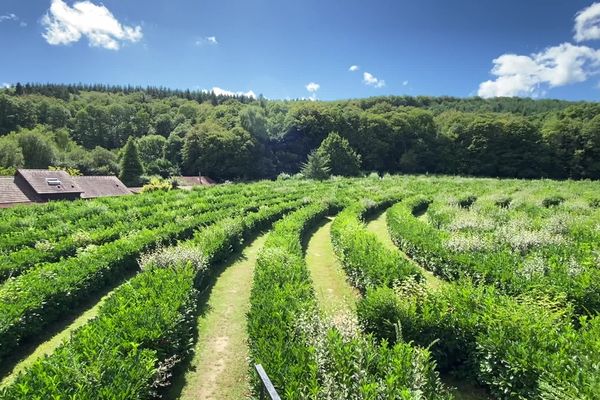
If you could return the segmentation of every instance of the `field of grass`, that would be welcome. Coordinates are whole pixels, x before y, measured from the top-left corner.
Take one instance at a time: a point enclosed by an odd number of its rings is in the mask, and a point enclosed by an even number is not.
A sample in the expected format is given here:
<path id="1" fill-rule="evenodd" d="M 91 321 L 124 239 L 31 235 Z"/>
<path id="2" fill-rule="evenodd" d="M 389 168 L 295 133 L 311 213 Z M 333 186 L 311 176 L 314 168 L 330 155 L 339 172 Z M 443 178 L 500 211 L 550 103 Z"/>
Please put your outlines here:
<path id="1" fill-rule="evenodd" d="M 221 185 L 189 191 L 156 192 L 121 198 L 58 203 L 1 210 L 0 246 L 0 357 L 3 367 L 0 399 L 240 399 L 256 397 L 260 385 L 252 366 L 262 364 L 283 399 L 600 399 L 600 184 L 596 182 L 502 180 L 415 176 L 387 176 L 319 181 L 293 180 Z"/>

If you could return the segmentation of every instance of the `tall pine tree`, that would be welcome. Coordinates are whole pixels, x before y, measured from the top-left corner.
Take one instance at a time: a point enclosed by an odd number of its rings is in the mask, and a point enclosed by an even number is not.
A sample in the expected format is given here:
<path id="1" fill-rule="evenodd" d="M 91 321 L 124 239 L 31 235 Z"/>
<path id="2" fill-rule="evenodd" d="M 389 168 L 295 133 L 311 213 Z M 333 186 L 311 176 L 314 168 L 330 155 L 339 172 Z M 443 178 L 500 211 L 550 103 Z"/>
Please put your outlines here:
<path id="1" fill-rule="evenodd" d="M 121 170 L 119 178 L 126 186 L 139 186 L 141 183 L 141 176 L 144 172 L 144 169 L 142 165 L 135 140 L 131 136 L 127 142 L 124 149 L 120 167 Z"/>
<path id="2" fill-rule="evenodd" d="M 348 140 L 342 137 L 336 132 L 331 132 L 323 141 L 317 151 L 320 154 L 328 158 L 330 171 L 332 175 L 347 176 L 356 176 L 360 174 L 361 160 L 360 156 L 353 150 L 348 141 Z"/>
<path id="3" fill-rule="evenodd" d="M 329 160 L 327 155 L 320 153 L 314 149 L 308 156 L 307 162 L 302 165 L 302 169 L 301 171 L 305 178 L 311 179 L 322 180 L 328 179 L 330 175 Z"/>

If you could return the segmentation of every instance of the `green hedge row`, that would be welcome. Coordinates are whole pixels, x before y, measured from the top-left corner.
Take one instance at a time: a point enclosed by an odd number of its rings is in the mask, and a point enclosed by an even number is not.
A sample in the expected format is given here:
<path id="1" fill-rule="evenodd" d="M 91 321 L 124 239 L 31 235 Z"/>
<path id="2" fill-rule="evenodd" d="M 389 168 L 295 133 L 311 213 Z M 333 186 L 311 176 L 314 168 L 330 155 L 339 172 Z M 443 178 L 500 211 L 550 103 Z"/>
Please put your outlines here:
<path id="1" fill-rule="evenodd" d="M 236 200 L 223 195 L 220 202 L 212 202 L 212 209 L 200 214 L 193 214 L 153 229 L 143 229 L 112 242 L 57 263 L 43 265 L 5 283 L 0 289 L 0 359 L 9 354 L 23 341 L 43 331 L 48 324 L 70 313 L 72 309 L 89 296 L 103 288 L 137 266 L 136 259 L 140 254 L 158 245 L 172 243 L 177 240 L 190 238 L 198 227 L 215 222 L 240 212 L 246 208 L 246 196 L 239 196 Z M 276 196 L 272 201 L 280 201 Z"/>
<path id="2" fill-rule="evenodd" d="M 421 277 L 420 271 L 398 251 L 388 248 L 378 239 L 376 235 L 366 229 L 363 219 L 367 216 L 387 207 L 395 201 L 391 199 L 377 203 L 365 201 L 356 202 L 349 206 L 336 217 L 331 227 L 331 236 L 334 249 L 351 283 L 363 293 L 370 287 L 386 286 L 390 287 L 408 277 L 414 277 L 419 281 Z"/>
<path id="3" fill-rule="evenodd" d="M 401 338 L 429 348 L 443 370 L 461 371 L 484 385 L 496 399 L 596 399 L 600 390 L 600 318 L 578 320 L 578 330 L 572 322 L 574 318 L 572 310 L 547 298 L 534 300 L 523 297 L 518 299 L 498 293 L 492 286 L 476 286 L 467 281 L 462 280 L 436 291 L 416 296 L 399 296 L 392 291 L 381 289 L 369 293 L 359 311 L 361 320 L 376 333 L 383 318 L 398 326 Z"/>
<path id="4" fill-rule="evenodd" d="M 600 270 L 592 266 L 583 268 L 574 275 L 568 271 L 570 257 L 574 250 L 592 254 L 593 243 L 582 243 L 570 249 L 549 247 L 539 251 L 548 264 L 545 273 L 527 280 L 515 272 L 523 262 L 523 255 L 505 248 L 495 251 L 483 251 L 453 252 L 443 244 L 450 234 L 439 230 L 413 216 L 418 210 L 427 207 L 429 200 L 422 197 L 414 197 L 396 205 L 389 210 L 387 218 L 389 231 L 394 242 L 415 261 L 445 279 L 454 281 L 465 275 L 479 282 L 490 284 L 508 294 L 517 295 L 534 290 L 552 294 L 556 296 L 566 295 L 576 308 L 576 314 L 581 315 L 600 312 Z"/>
<path id="5" fill-rule="evenodd" d="M 4 399 L 38 399 L 63 398 L 86 399 L 144 399 L 160 395 L 160 388 L 169 384 L 169 377 L 174 367 L 191 351 L 195 324 L 196 290 L 215 264 L 227 258 L 252 233 L 267 227 L 275 220 L 302 203 L 298 200 L 282 202 L 247 215 L 224 220 L 197 233 L 194 238 L 173 248 L 159 249 L 156 253 L 146 257 L 142 272 L 118 289 L 101 308 L 98 317 L 75 332 L 70 340 L 61 345 L 52 355 L 39 360 L 0 393 Z"/>
<path id="6" fill-rule="evenodd" d="M 315 204 L 295 212 L 276 224 L 258 257 L 251 296 L 251 307 L 248 317 L 251 362 L 262 364 L 283 399 L 341 398 L 348 399 L 446 399 L 450 397 L 441 384 L 428 351 L 405 344 L 389 346 L 385 343 L 376 343 L 374 339 L 359 332 L 344 332 L 324 321 L 319 314 L 313 287 L 303 256 L 303 235 L 333 208 L 325 204 Z M 257 391 L 260 384 L 256 378 L 254 382 Z"/>

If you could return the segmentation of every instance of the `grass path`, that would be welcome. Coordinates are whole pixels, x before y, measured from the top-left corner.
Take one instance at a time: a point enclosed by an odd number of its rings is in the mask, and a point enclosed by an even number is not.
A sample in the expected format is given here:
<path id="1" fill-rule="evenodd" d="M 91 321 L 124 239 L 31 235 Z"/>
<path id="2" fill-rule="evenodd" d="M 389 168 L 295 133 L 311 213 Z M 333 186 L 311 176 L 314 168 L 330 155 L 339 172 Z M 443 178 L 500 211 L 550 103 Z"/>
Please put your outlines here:
<path id="1" fill-rule="evenodd" d="M 331 229 L 332 219 L 328 219 L 325 223 L 318 227 L 310 239 L 307 246 L 305 258 L 309 269 L 319 304 L 321 309 L 325 314 L 330 316 L 341 315 L 347 315 L 345 312 L 355 313 L 356 301 L 359 295 L 357 291 L 351 287 L 346 278 L 346 275 L 338 261 L 333 249 L 330 233 Z"/>
<path id="2" fill-rule="evenodd" d="M 36 347 L 23 359 L 14 366 L 10 372 L 6 374 L 0 384 L 0 387 L 10 384 L 16 377 L 18 373 L 31 366 L 36 360 L 52 353 L 60 345 L 65 341 L 70 339 L 72 333 L 77 329 L 96 317 L 101 306 L 115 290 L 103 295 L 91 308 L 86 310 L 63 329 Z"/>
<path id="3" fill-rule="evenodd" d="M 262 235 L 250 243 L 235 260 L 223 267 L 220 274 L 215 275 L 214 285 L 206 293 L 206 305 L 200 314 L 198 321 L 198 338 L 194 356 L 188 369 L 183 378 L 183 382 L 179 383 L 180 399 L 227 400 L 248 398 L 250 393 L 246 323 L 246 314 L 249 310 L 249 300 L 254 269 L 258 253 L 265 241 L 267 235 Z"/>
<path id="4" fill-rule="evenodd" d="M 380 241 L 389 248 L 398 250 L 398 249 L 393 242 L 387 228 L 386 213 L 385 211 L 374 219 L 367 222 L 367 229 L 373 233 L 376 234 Z M 429 287 L 436 290 L 447 283 L 445 282 L 426 269 L 415 263 L 416 266 L 420 269 L 424 276 Z"/>

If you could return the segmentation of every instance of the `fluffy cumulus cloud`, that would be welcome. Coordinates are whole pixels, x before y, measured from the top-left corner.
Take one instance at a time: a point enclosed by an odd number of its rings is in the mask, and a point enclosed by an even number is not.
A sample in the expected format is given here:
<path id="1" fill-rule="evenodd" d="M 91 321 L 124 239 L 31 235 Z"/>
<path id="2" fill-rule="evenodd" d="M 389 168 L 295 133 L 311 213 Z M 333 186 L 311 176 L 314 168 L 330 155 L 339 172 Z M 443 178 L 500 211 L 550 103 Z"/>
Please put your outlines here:
<path id="1" fill-rule="evenodd" d="M 357 65 L 351 65 L 348 70 L 351 72 L 355 72 L 359 70 L 361 68 Z"/>
<path id="2" fill-rule="evenodd" d="M 567 42 L 557 46 L 550 47 L 539 53 L 528 55 L 505 54 L 493 60 L 494 66 L 491 73 L 497 78 L 481 83 L 478 91 L 478 95 L 485 98 L 503 96 L 529 96 L 536 97 L 544 93 L 544 89 L 585 81 L 591 76 L 600 72 L 600 51 L 584 46 L 577 46 Z"/>
<path id="3" fill-rule="evenodd" d="M 600 39 L 600 3 L 595 3 L 590 6 L 580 11 L 575 18 L 575 25 L 574 29 L 575 33 L 574 38 L 577 42 L 588 40 Z"/>
<path id="4" fill-rule="evenodd" d="M 72 7 L 61 0 L 53 0 L 47 13 L 42 19 L 42 24 L 45 28 L 43 36 L 50 45 L 64 45 L 77 42 L 84 36 L 88 39 L 90 46 L 106 48 L 112 50 L 118 50 L 123 42 L 137 42 L 142 39 L 143 35 L 141 26 L 127 26 L 120 23 L 104 5 L 97 5 L 89 1 L 83 1 L 75 2 Z"/>
<path id="5" fill-rule="evenodd" d="M 377 88 L 381 88 L 385 86 L 385 81 L 381 79 L 379 79 L 370 73 L 368 72 L 364 72 L 363 75 L 363 82 L 365 85 L 372 86 Z"/>
<path id="6" fill-rule="evenodd" d="M 235 92 L 227 90 L 218 87 L 214 87 L 208 92 L 212 92 L 217 95 L 224 96 L 244 96 L 252 98 L 257 98 L 256 94 L 251 90 L 244 92 L 241 91 Z"/>
<path id="7" fill-rule="evenodd" d="M 314 93 L 319 90 L 320 86 L 319 84 L 314 82 L 310 82 L 305 86 L 307 91 Z"/>

